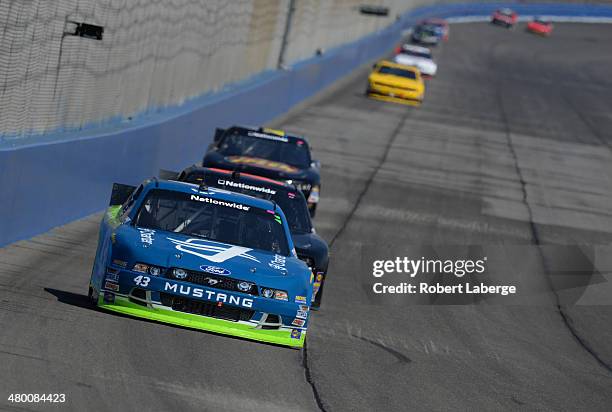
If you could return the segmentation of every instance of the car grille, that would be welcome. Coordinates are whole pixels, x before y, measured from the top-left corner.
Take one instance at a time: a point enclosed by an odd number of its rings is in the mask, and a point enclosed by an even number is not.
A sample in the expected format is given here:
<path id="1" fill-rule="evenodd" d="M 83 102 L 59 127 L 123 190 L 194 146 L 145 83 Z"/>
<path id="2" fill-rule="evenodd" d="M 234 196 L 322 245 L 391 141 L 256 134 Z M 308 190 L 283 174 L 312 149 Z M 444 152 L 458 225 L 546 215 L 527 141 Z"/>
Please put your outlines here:
<path id="1" fill-rule="evenodd" d="M 394 85 L 386 83 L 379 82 L 375 82 L 374 85 L 378 86 L 382 86 L 389 87 L 402 90 L 415 91 L 415 89 L 414 88 L 406 87 L 401 87 Z"/>
<path id="2" fill-rule="evenodd" d="M 244 293 L 256 296 L 258 295 L 258 286 L 249 281 L 253 285 L 249 291 L 245 292 L 238 288 L 238 283 L 242 281 L 225 276 L 218 276 L 202 272 L 193 271 L 184 269 L 188 276 L 184 279 L 175 279 L 172 275 L 173 268 L 171 268 L 166 276 L 171 279 L 206 286 L 212 288 Z"/>
<path id="3" fill-rule="evenodd" d="M 133 288 L 129 296 L 129 298 L 130 302 L 143 306 L 147 307 L 146 298 L 146 290 L 137 288 Z M 138 299 L 133 299 L 136 298 Z"/>
<path id="4" fill-rule="evenodd" d="M 237 322 L 238 321 L 249 321 L 255 312 L 252 310 L 239 308 L 223 304 L 221 306 L 217 303 L 196 300 L 160 292 L 161 301 L 164 306 L 171 307 L 173 310 L 192 314 Z"/>

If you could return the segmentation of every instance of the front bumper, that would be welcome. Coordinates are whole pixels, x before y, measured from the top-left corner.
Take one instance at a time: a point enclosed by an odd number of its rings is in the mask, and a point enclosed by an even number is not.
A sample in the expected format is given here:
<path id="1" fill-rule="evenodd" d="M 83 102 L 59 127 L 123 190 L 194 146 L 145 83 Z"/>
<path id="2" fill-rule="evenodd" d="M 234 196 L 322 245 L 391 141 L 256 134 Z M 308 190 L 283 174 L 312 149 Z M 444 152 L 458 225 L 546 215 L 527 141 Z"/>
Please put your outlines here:
<path id="1" fill-rule="evenodd" d="M 527 30 L 528 32 L 539 35 L 546 36 L 550 34 L 550 31 L 548 30 L 540 29 L 536 27 L 529 27 L 528 25 Z"/>
<path id="2" fill-rule="evenodd" d="M 310 306 L 303 302 L 278 301 L 231 291 L 215 289 L 200 285 L 177 281 L 161 277 L 147 276 L 148 280 L 143 287 L 143 274 L 129 271 L 121 271 L 112 275 L 114 280 L 104 279 L 96 305 L 103 309 L 141 318 L 258 341 L 298 348 L 303 347 L 306 335 Z M 295 322 L 300 326 L 294 326 L 291 322 Z"/>
<path id="3" fill-rule="evenodd" d="M 419 106 L 422 102 L 423 98 L 423 94 L 415 91 L 386 87 L 369 86 L 367 93 L 368 97 L 376 99 L 415 106 Z"/>

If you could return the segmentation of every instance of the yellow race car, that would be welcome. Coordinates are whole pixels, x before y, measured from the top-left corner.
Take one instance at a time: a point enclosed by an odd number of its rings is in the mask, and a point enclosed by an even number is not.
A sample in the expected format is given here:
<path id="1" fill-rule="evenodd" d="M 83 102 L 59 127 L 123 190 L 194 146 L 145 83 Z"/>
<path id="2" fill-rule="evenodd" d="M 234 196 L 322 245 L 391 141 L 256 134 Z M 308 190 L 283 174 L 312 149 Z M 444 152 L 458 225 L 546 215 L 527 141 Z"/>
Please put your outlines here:
<path id="1" fill-rule="evenodd" d="M 377 99 L 418 106 L 423 101 L 425 89 L 424 83 L 419 70 L 415 67 L 402 65 L 388 61 L 383 60 L 374 65 L 368 79 L 368 86 L 366 92 L 367 96 Z"/>

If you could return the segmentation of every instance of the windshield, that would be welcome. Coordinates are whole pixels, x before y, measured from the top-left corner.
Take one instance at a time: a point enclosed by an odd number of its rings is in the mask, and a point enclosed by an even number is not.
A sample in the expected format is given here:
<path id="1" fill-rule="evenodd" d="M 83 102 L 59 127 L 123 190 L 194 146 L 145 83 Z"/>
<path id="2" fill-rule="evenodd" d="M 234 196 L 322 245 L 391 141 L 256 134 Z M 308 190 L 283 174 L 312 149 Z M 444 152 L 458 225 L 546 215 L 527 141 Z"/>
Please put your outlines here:
<path id="1" fill-rule="evenodd" d="M 429 26 L 422 26 L 417 29 L 417 34 L 429 36 L 435 36 L 437 31 L 435 27 Z"/>
<path id="2" fill-rule="evenodd" d="M 302 169 L 309 168 L 311 160 L 308 146 L 302 139 L 294 142 L 269 139 L 258 137 L 245 135 L 231 134 L 224 138 L 221 143 L 218 151 L 225 156 L 246 156 L 280 162 Z"/>
<path id="3" fill-rule="evenodd" d="M 397 68 L 386 66 L 381 66 L 379 70 L 379 73 L 393 75 L 407 78 L 412 79 L 416 79 L 416 73 L 413 71 Z"/>
<path id="4" fill-rule="evenodd" d="M 288 242 L 279 215 L 273 212 L 245 205 L 236 202 L 217 200 L 202 193 L 194 194 L 157 189 L 152 189 L 147 195 L 141 206 L 135 220 L 135 226 L 150 229 L 184 234 L 224 243 L 262 250 L 288 256 L 289 252 Z"/>
<path id="5" fill-rule="evenodd" d="M 306 233 L 311 232 L 312 226 L 306 201 L 301 191 L 289 191 L 280 186 L 256 182 L 251 184 L 238 181 L 232 181 L 230 177 L 222 177 L 218 175 L 208 174 L 195 171 L 185 176 L 183 180 L 187 182 L 199 184 L 203 181 L 205 176 L 207 185 L 237 192 L 256 197 L 275 201 L 282 210 L 292 232 Z"/>
<path id="6" fill-rule="evenodd" d="M 422 58 L 429 59 L 431 58 L 430 54 L 425 52 L 419 52 L 411 50 L 402 50 L 400 53 L 400 55 L 405 55 L 418 57 Z"/>

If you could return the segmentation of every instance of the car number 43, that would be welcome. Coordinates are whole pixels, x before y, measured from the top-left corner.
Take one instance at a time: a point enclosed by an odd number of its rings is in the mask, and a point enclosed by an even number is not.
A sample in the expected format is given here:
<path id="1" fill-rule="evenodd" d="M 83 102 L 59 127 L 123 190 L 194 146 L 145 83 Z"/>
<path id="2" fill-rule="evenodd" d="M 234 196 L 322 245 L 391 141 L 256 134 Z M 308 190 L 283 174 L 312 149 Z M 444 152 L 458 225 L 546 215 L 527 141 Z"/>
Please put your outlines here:
<path id="1" fill-rule="evenodd" d="M 140 275 L 135 278 L 134 279 L 135 284 L 139 286 L 145 287 L 149 285 L 150 279 L 149 277 Z"/>

